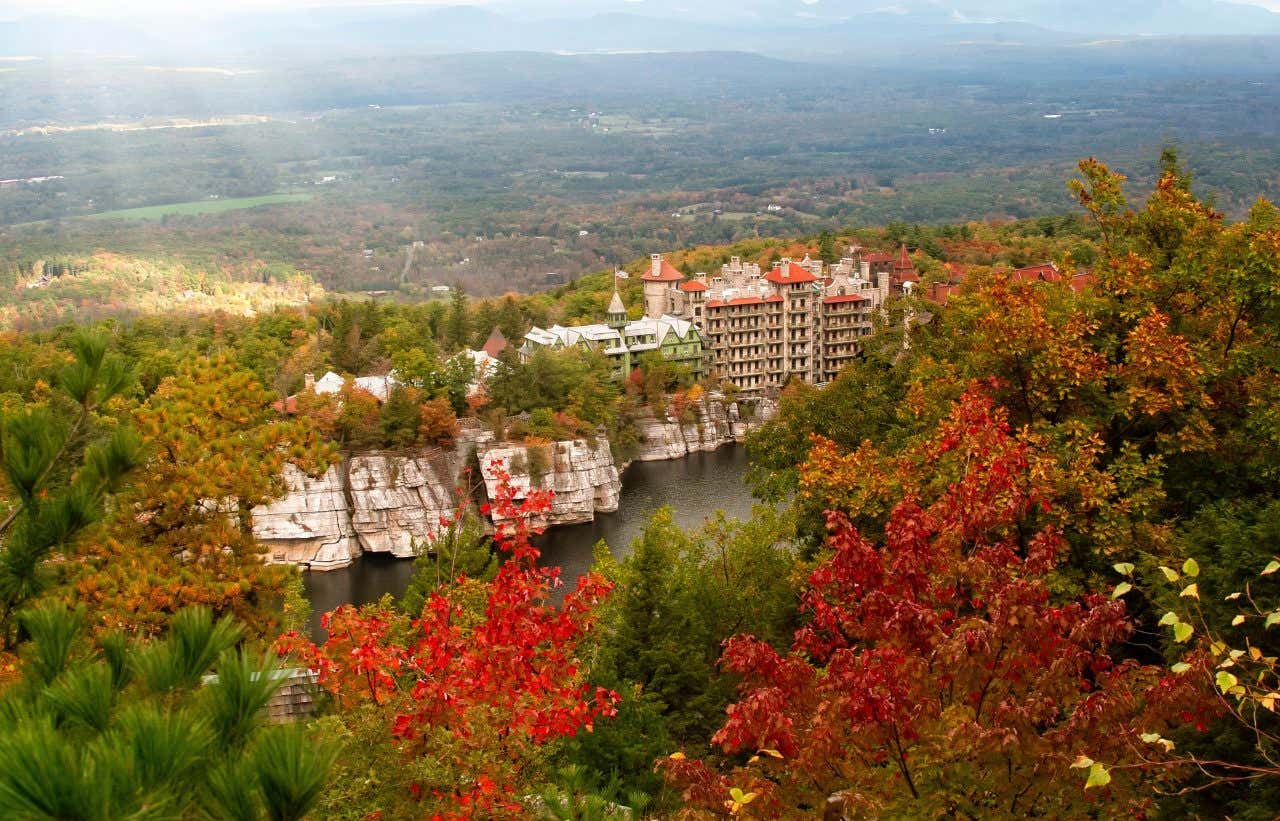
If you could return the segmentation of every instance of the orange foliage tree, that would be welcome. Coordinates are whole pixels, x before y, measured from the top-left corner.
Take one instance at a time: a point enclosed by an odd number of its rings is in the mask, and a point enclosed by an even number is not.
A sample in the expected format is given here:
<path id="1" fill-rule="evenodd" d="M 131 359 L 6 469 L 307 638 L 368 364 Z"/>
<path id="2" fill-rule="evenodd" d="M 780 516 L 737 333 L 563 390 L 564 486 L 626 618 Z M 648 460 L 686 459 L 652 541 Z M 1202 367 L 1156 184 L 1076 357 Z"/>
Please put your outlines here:
<path id="1" fill-rule="evenodd" d="M 224 358 L 200 359 L 185 366 L 176 377 L 165 380 L 134 416 L 148 450 L 148 459 L 122 494 L 115 513 L 86 544 L 70 572 L 75 597 L 89 604 L 105 626 L 152 631 L 163 630 L 173 612 L 190 605 L 206 605 L 219 614 L 232 613 L 256 631 L 269 635 L 278 623 L 278 604 L 295 569 L 266 564 L 252 532 L 251 507 L 265 503 L 282 491 L 282 469 L 289 462 L 313 473 L 323 469 L 331 453 L 302 420 L 280 420 L 271 408 L 274 396 L 251 375 Z"/>

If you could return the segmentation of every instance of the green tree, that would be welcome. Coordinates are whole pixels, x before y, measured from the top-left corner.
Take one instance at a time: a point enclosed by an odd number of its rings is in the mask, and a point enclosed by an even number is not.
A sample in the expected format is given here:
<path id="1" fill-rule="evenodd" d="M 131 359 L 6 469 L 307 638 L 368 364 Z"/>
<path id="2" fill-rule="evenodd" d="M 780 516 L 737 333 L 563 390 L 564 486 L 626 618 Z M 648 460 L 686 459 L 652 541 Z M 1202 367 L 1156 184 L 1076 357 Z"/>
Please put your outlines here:
<path id="1" fill-rule="evenodd" d="M 492 581 L 497 572 L 498 556 L 485 530 L 484 523 L 469 502 L 459 508 L 452 520 L 436 537 L 419 546 L 411 580 L 399 603 L 400 609 L 412 617 L 419 616 L 425 603 L 434 592 L 454 585 L 461 577 L 486 582 Z"/>
<path id="2" fill-rule="evenodd" d="M 466 347 L 470 341 L 472 323 L 468 307 L 468 299 L 465 291 L 460 284 L 455 284 L 451 291 L 448 313 L 445 320 L 445 337 L 450 350 L 456 351 Z"/>
<path id="3" fill-rule="evenodd" d="M 382 405 L 380 414 L 382 445 L 390 448 L 403 449 L 412 447 L 418 443 L 421 420 L 421 394 L 412 387 L 397 385 L 391 391 L 386 402 Z"/>
<path id="4" fill-rule="evenodd" d="M 0 698 L 0 816 L 8 818 L 54 818 L 105 821 L 124 818 L 201 817 L 301 821 L 325 785 L 333 758 L 323 744 L 293 727 L 266 724 L 264 708 L 286 678 L 267 655 L 237 646 L 243 630 L 227 618 L 216 622 L 205 608 L 177 612 L 164 640 L 132 644 L 118 634 L 103 635 L 95 644 L 84 637 L 85 611 L 49 601 L 23 612 L 22 621 L 32 638 L 20 680 Z"/>
<path id="5" fill-rule="evenodd" d="M 14 613 L 50 583 L 43 568 L 52 551 L 65 549 L 85 528 L 103 516 L 105 497 L 117 490 L 125 475 L 141 462 L 141 447 L 131 428 L 110 425 L 97 414 L 126 387 L 132 377 L 121 359 L 108 355 L 106 339 L 82 333 L 72 340 L 72 361 L 57 374 L 58 392 L 47 401 L 28 403 L 14 411 L 0 414 L 0 467 L 11 493 L 6 507 L 0 494 L 0 643 L 7 648 L 19 638 Z"/>

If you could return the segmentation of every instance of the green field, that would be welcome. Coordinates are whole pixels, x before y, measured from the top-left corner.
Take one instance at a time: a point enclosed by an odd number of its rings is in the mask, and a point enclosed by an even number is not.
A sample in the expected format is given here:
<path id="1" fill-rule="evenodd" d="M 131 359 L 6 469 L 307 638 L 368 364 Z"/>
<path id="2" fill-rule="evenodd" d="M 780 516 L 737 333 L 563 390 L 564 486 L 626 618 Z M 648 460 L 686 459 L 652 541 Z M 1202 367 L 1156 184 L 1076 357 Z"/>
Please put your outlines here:
<path id="1" fill-rule="evenodd" d="M 111 211 L 92 215 L 88 219 L 158 220 L 168 215 L 190 215 L 218 213 L 267 205 L 306 201 L 312 199 L 312 194 L 301 193 L 297 194 L 278 194 L 253 197 L 221 199 L 212 199 Z"/>

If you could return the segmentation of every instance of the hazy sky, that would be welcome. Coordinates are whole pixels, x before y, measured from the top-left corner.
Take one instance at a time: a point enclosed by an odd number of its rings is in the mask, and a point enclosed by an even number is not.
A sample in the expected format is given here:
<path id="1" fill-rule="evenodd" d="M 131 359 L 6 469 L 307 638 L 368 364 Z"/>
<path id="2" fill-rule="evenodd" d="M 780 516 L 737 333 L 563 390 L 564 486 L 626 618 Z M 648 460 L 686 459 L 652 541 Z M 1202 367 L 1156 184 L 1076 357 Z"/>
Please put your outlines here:
<path id="1" fill-rule="evenodd" d="M 376 0 L 0 0 L 0 18 L 38 12 L 89 14 L 95 16 L 132 16 L 161 12 L 169 14 L 206 14 L 216 11 L 238 11 L 255 9 L 293 8 L 311 6 L 367 5 L 381 4 Z M 390 0 L 394 2 L 410 2 L 427 5 L 485 5 L 486 0 Z M 1232 2 L 1262 6 L 1280 12 L 1280 0 L 1226 0 Z M 644 0 L 619 0 L 620 5 L 625 2 L 641 4 Z M 886 5 L 892 5 L 891 0 L 886 0 Z"/>

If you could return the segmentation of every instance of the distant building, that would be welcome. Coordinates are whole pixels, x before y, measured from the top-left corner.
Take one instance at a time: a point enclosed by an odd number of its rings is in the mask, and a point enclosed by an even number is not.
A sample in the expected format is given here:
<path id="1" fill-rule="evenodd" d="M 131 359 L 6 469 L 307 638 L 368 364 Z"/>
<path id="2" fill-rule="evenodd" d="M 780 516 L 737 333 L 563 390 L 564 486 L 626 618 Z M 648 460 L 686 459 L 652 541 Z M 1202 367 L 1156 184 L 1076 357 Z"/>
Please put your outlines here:
<path id="1" fill-rule="evenodd" d="M 851 255 L 832 265 L 806 257 L 798 262 L 784 257 L 768 270 L 735 256 L 715 274 L 698 273 L 689 279 L 658 254 L 652 255 L 650 269 L 643 274 L 646 318 L 663 320 L 684 319 L 700 331 L 711 362 L 711 373 L 751 393 L 781 388 L 792 377 L 815 383 L 829 382 L 861 352 L 861 341 L 873 332 L 875 315 L 890 296 L 907 292 L 920 280 L 904 246 L 898 254 L 863 254 L 861 248 L 851 248 Z"/>
<path id="2" fill-rule="evenodd" d="M 486 355 L 495 360 L 509 347 L 509 343 L 498 327 L 494 326 L 481 349 Z"/>
<path id="3" fill-rule="evenodd" d="M 555 325 L 547 329 L 535 327 L 529 331 L 520 350 L 522 359 L 526 359 L 540 348 L 559 350 L 575 347 L 602 351 L 614 365 L 613 377 L 619 380 L 625 378 L 645 354 L 654 353 L 669 361 L 688 366 L 696 377 L 703 376 L 704 360 L 702 336 L 693 323 L 677 317 L 664 315 L 633 321 L 628 320 L 620 295 L 615 289 L 607 314 L 607 324 L 594 324 L 568 327 Z"/>

